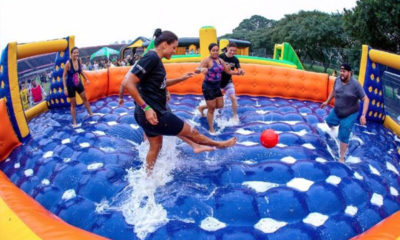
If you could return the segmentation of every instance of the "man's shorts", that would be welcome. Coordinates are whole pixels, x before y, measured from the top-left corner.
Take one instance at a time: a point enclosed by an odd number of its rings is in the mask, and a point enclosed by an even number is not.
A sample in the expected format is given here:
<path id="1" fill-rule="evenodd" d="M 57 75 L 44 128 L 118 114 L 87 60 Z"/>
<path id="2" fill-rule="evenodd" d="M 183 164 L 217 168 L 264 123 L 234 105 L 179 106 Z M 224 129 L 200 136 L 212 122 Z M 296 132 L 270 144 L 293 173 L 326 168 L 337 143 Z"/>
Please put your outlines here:
<path id="1" fill-rule="evenodd" d="M 225 93 L 225 97 L 230 98 L 232 97 L 230 96 L 235 96 L 235 89 L 233 83 L 228 83 L 230 84 L 226 84 L 228 85 L 223 89 Z"/>
<path id="2" fill-rule="evenodd" d="M 329 114 L 325 120 L 330 127 L 335 126 L 339 126 L 339 128 L 338 139 L 342 142 L 348 144 L 350 136 L 350 134 L 358 116 L 358 112 L 352 114 L 344 118 L 339 118 L 334 111 L 332 108 Z"/>
<path id="3" fill-rule="evenodd" d="M 154 137 L 162 135 L 175 136 L 179 134 L 182 130 L 185 122 L 171 112 L 167 112 L 163 114 L 157 114 L 158 121 L 158 125 L 153 125 L 148 122 L 144 113 L 141 109 L 136 108 L 134 115 L 136 121 L 143 129 L 147 137 Z"/>

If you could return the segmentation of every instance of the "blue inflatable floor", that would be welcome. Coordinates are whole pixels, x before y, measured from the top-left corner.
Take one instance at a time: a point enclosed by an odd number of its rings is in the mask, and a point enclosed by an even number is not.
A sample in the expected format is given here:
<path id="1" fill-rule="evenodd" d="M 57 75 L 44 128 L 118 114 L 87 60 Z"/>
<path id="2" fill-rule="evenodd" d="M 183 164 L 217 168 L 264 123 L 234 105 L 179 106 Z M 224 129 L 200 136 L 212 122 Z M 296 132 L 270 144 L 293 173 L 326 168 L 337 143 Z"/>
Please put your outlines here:
<path id="1" fill-rule="evenodd" d="M 30 122 L 31 138 L 12 153 L 6 161 L 0 164 L 0 169 L 19 187 L 43 205 L 47 209 L 73 225 L 115 240 L 146 239 L 265 239 L 269 240 L 318 239 L 348 239 L 366 230 L 383 219 L 400 209 L 400 185 L 398 155 L 399 139 L 381 125 L 370 123 L 365 127 L 356 124 L 350 142 L 349 153 L 344 164 L 338 162 L 338 145 L 323 121 L 330 109 L 319 109 L 319 103 L 263 97 L 239 97 L 239 123 L 231 120 L 232 112 L 229 104 L 216 115 L 216 136 L 208 135 L 206 119 L 201 117 L 196 110 L 202 99 L 198 96 L 189 95 L 184 96 L 173 96 L 169 104 L 174 112 L 202 133 L 219 140 L 236 136 L 238 141 L 233 148 L 195 154 L 189 145 L 175 137 L 165 137 L 163 147 L 152 177 L 147 177 L 143 167 L 148 145 L 133 117 L 134 104 L 131 98 L 126 97 L 124 106 L 118 106 L 117 97 L 111 97 L 92 103 L 91 107 L 98 115 L 89 118 L 83 106 L 78 108 L 77 116 L 80 127 L 72 129 L 69 109 L 58 109 L 44 113 Z M 260 133 L 266 129 L 273 129 L 279 134 L 280 142 L 275 148 L 267 149 L 259 144 Z"/>

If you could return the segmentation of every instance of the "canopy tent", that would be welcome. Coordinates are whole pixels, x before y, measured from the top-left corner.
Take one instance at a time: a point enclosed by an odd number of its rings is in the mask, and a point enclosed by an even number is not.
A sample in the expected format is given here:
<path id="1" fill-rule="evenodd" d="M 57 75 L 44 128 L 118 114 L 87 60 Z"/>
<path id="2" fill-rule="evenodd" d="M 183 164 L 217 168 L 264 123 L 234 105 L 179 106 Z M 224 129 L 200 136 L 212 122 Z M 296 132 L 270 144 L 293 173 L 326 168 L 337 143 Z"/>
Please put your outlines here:
<path id="1" fill-rule="evenodd" d="M 111 48 L 105 47 L 102 48 L 95 52 L 91 55 L 90 60 L 91 60 L 96 57 L 105 57 L 109 58 L 111 54 L 112 55 L 119 55 L 119 51 L 115 50 Z"/>

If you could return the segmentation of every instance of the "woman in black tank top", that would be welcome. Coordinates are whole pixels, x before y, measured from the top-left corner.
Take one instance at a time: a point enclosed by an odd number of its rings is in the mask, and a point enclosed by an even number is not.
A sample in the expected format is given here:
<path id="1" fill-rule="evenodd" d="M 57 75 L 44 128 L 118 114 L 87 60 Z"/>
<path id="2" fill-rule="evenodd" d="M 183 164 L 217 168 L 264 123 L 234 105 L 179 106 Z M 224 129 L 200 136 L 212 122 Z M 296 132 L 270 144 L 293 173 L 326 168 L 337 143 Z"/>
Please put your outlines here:
<path id="1" fill-rule="evenodd" d="M 73 47 L 71 51 L 71 57 L 65 65 L 63 75 L 63 80 L 64 94 L 70 99 L 72 120 L 73 120 L 73 126 L 74 128 L 78 126 L 76 120 L 76 91 L 81 96 L 83 103 L 91 117 L 94 113 L 91 111 L 89 102 L 88 102 L 80 76 L 84 77 L 86 81 L 86 84 L 89 84 L 89 81 L 86 76 L 83 72 L 81 68 L 81 63 L 79 59 L 79 50 L 77 47 Z"/>
<path id="2" fill-rule="evenodd" d="M 194 73 L 186 73 L 183 77 L 175 79 L 166 79 L 166 73 L 161 59 L 164 58 L 170 59 L 178 46 L 178 38 L 174 33 L 157 29 L 154 35 L 155 52 L 150 51 L 132 67 L 131 71 L 127 73 L 121 85 L 126 89 L 136 102 L 135 117 L 137 122 L 143 129 L 146 135 L 150 145 L 146 158 L 146 170 L 148 175 L 150 175 L 155 164 L 163 143 L 163 135 L 178 136 L 186 141 L 190 141 L 201 145 L 214 146 L 218 148 L 224 148 L 232 146 L 236 143 L 236 138 L 232 138 L 225 141 L 215 141 L 203 135 L 172 113 L 166 105 L 166 87 L 170 86 L 183 81 L 194 75 Z"/>

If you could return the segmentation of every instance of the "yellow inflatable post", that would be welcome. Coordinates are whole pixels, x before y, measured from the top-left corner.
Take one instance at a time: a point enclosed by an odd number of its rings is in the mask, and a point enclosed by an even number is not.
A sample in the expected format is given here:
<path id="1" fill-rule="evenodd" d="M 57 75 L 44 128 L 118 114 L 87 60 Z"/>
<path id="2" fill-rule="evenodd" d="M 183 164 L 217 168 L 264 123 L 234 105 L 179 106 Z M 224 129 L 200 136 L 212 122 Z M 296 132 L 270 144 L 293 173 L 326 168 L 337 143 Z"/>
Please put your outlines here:
<path id="1" fill-rule="evenodd" d="M 9 89 L 14 113 L 19 130 L 22 138 L 26 138 L 29 134 L 29 130 L 27 122 L 25 117 L 23 108 L 20 95 L 20 91 L 18 82 L 18 78 L 17 61 L 20 58 L 17 58 L 18 54 L 18 46 L 16 42 L 8 43 L 8 67 Z"/>
<path id="2" fill-rule="evenodd" d="M 209 44 L 213 43 L 217 43 L 217 39 L 216 30 L 214 27 L 210 26 L 205 26 L 200 29 L 200 53 L 201 59 L 203 59 L 209 56 L 209 52 L 208 48 Z"/>
<path id="3" fill-rule="evenodd" d="M 228 46 L 229 42 L 229 40 L 227 39 L 220 39 L 219 44 L 220 53 L 222 53 L 222 50 Z"/>

